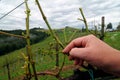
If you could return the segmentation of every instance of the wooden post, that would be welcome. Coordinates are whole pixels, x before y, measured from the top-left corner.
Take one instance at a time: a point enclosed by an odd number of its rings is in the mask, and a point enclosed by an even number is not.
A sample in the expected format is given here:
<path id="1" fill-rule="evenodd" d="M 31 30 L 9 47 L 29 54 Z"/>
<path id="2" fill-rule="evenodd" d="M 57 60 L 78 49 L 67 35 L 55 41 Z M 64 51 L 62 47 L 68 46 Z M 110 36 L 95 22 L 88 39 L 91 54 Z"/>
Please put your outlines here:
<path id="1" fill-rule="evenodd" d="M 10 65 L 7 58 L 6 59 L 6 65 L 8 77 L 8 80 L 11 80 L 11 76 L 10 69 Z"/>
<path id="2" fill-rule="evenodd" d="M 101 34 L 100 39 L 104 41 L 105 33 L 104 29 L 105 25 L 105 17 L 103 16 L 101 20 Z"/>
<path id="3" fill-rule="evenodd" d="M 7 64 L 6 67 L 7 67 L 8 79 L 9 80 L 11 80 L 10 69 L 9 64 Z"/>

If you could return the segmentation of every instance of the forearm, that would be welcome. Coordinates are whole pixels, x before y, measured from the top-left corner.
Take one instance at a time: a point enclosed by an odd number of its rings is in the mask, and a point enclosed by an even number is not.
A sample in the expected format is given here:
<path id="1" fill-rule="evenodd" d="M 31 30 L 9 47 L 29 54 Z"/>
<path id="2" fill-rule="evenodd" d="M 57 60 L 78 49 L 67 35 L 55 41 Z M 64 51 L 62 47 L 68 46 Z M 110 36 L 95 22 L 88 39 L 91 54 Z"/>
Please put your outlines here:
<path id="1" fill-rule="evenodd" d="M 117 76 L 120 76 L 120 51 L 119 51 L 115 49 L 114 48 L 113 52 L 110 53 L 110 55 L 108 55 L 108 59 L 106 58 L 107 59 L 106 62 L 107 65 L 106 65 L 104 70 L 113 74 Z M 111 55 L 111 53 L 112 53 L 112 54 Z M 114 53 L 114 54 L 113 55 L 113 53 Z"/>

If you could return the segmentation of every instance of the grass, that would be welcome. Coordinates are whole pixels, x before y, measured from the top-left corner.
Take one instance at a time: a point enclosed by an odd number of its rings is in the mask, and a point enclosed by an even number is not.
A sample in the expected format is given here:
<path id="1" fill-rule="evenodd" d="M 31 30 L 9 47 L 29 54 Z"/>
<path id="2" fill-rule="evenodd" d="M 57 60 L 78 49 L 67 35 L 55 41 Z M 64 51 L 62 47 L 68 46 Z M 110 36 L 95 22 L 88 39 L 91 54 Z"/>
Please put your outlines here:
<path id="1" fill-rule="evenodd" d="M 109 44 L 111 46 L 119 50 L 120 50 L 120 32 L 110 32 L 112 33 L 107 33 L 105 38 L 105 42 Z"/>
<path id="2" fill-rule="evenodd" d="M 18 76 L 19 75 L 25 74 L 24 73 L 24 72 L 22 68 L 20 68 L 24 65 L 24 61 L 20 61 L 20 60 L 22 57 L 21 52 L 25 52 L 24 53 L 26 52 L 25 48 L 21 48 L 23 49 L 17 50 L 15 51 L 10 53 L 7 55 L 1 56 L 0 59 L 1 63 L 0 61 L 0 80 L 7 80 L 7 75 L 6 66 L 4 69 L 3 67 L 7 62 L 6 63 L 6 59 L 8 59 L 8 63 L 10 63 L 16 61 L 16 63 L 10 64 L 10 70 L 12 78 L 14 78 Z M 32 52 L 34 53 L 35 59 L 35 61 L 37 57 L 36 67 L 37 71 L 42 71 L 56 67 L 55 66 L 55 58 L 52 58 L 48 55 L 47 55 L 44 57 L 42 58 L 44 58 L 41 62 L 41 56 L 36 54 L 38 53 L 37 52 L 39 48 L 44 49 L 46 51 L 48 51 L 49 45 L 49 43 L 54 42 L 55 42 L 53 38 L 51 37 L 46 38 L 44 41 L 42 41 L 39 43 L 32 45 Z M 61 52 L 60 54 L 60 64 L 61 64 L 63 59 L 61 58 L 63 58 L 63 54 Z M 61 32 L 57 35 L 60 36 L 64 34 Z M 70 63 L 67 59 L 66 62 L 66 64 L 72 63 L 71 62 Z M 61 40 L 63 40 L 63 37 L 60 37 Z M 55 57 L 55 55 L 52 56 Z M 66 35 L 69 36 L 71 35 Z M 70 32 L 69 34 L 71 34 Z"/>
<path id="3" fill-rule="evenodd" d="M 0 56 L 0 80 L 8 80 L 7 76 L 7 72 L 6 67 L 1 67 L 7 63 L 6 60 L 7 58 L 9 63 L 10 62 L 16 61 L 17 62 L 10 65 L 10 70 L 12 78 L 12 79 L 24 74 L 24 70 L 20 67 L 22 67 L 24 63 L 23 59 L 22 61 L 20 61 L 21 57 L 21 54 L 19 53 L 24 52 L 24 53 L 26 52 L 25 48 L 21 48 L 23 49 L 17 50 L 15 51 L 8 54 L 9 55 Z M 36 60 L 36 69 L 38 72 L 46 70 L 53 69 L 55 68 L 55 56 L 56 55 L 52 54 L 52 58 L 50 55 L 45 55 L 44 57 L 40 55 L 37 54 L 38 49 L 40 48 L 47 52 L 49 48 L 49 43 L 54 42 L 55 42 L 53 38 L 51 37 L 49 37 L 44 40 L 36 44 L 32 45 L 32 53 L 33 51 L 35 58 L 34 56 L 34 60 Z M 120 50 L 120 40 L 119 42 L 120 38 L 120 32 L 108 32 L 110 33 L 106 33 L 105 42 L 109 44 L 111 46 L 119 50 Z M 54 77 L 48 76 L 39 76 L 39 79 L 42 80 L 58 80 Z M 67 40 L 69 40 L 69 39 L 73 32 L 74 32 L 72 28 L 68 28 L 67 30 L 66 28 L 66 32 Z M 61 76 L 64 77 L 66 77 L 72 74 L 72 70 L 67 70 L 69 71 L 62 72 Z M 64 43 L 64 38 L 62 30 L 64 29 L 60 30 L 60 32 L 56 31 L 59 33 L 57 33 L 61 41 L 62 40 Z M 80 33 L 77 29 L 77 33 L 76 33 L 73 38 L 75 38 L 81 36 L 86 35 L 86 33 Z M 59 56 L 60 54 L 60 65 L 62 64 L 63 56 L 63 55 L 60 51 Z M 65 65 L 69 65 L 73 63 L 67 59 L 66 60 Z"/>

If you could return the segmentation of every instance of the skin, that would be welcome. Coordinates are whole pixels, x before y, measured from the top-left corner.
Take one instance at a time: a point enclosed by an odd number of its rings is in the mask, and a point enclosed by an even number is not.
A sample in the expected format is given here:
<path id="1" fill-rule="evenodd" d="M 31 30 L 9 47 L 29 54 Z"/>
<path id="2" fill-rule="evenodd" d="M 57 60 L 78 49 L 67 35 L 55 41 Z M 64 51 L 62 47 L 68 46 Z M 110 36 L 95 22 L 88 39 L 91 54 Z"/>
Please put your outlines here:
<path id="1" fill-rule="evenodd" d="M 85 36 L 83 37 L 77 38 L 72 41 L 64 48 L 63 53 L 69 55 L 69 58 L 70 60 L 74 60 L 74 64 L 77 65 L 82 65 L 84 61 L 103 70 L 109 73 L 113 74 L 117 76 L 120 76 L 120 51 L 115 49 L 108 45 L 104 42 L 99 39 L 93 35 L 87 35 L 89 36 Z"/>

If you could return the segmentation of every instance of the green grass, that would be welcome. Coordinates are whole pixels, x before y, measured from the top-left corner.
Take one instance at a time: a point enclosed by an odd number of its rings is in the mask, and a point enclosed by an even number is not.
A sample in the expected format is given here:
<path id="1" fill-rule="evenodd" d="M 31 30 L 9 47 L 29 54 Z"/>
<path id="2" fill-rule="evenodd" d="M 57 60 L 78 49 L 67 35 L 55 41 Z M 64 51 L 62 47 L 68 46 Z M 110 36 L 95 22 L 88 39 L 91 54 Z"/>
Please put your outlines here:
<path id="1" fill-rule="evenodd" d="M 21 52 L 22 54 L 22 52 L 26 53 L 26 52 L 25 48 L 21 48 L 23 49 L 17 50 L 15 51 L 10 53 L 7 55 L 1 56 L 0 59 L 1 63 L 0 61 L 0 80 L 7 80 L 7 72 L 6 67 L 4 68 L 2 67 L 8 63 L 6 62 L 10 63 L 14 61 L 18 61 L 16 63 L 12 64 L 10 64 L 10 70 L 12 78 L 14 78 L 20 75 L 23 75 L 24 74 L 24 70 L 21 68 L 24 64 L 24 61 L 22 61 L 18 60 L 22 58 Z M 55 66 L 55 56 L 54 54 L 52 59 L 49 55 L 47 55 L 44 57 L 42 58 L 44 58 L 41 62 L 41 56 L 36 54 L 38 53 L 37 52 L 39 48 L 44 49 L 46 51 L 48 51 L 49 47 L 49 45 L 52 41 L 52 43 L 56 41 L 51 37 L 49 37 L 39 43 L 32 45 L 32 51 L 34 55 L 36 61 L 36 57 L 37 59 L 36 65 L 36 69 L 39 73 L 39 71 L 42 71 L 54 68 Z M 61 52 L 60 54 L 60 66 L 62 63 L 63 59 L 63 55 Z M 64 34 L 61 32 L 57 35 L 60 36 L 61 41 L 62 39 L 63 41 L 63 37 L 61 37 L 61 36 Z M 71 64 L 71 62 L 66 59 L 66 65 L 69 64 Z M 73 33 L 68 33 L 70 34 L 66 36 L 69 36 Z M 7 62 L 6 61 L 7 58 Z M 49 78 L 48 80 L 50 80 Z"/>
<path id="2" fill-rule="evenodd" d="M 17 62 L 10 65 L 11 74 L 12 78 L 15 78 L 20 76 L 24 74 L 24 70 L 20 67 L 22 67 L 24 63 L 24 61 L 21 61 L 18 59 L 22 58 L 21 53 L 22 52 L 26 53 L 24 52 L 26 52 L 25 48 L 21 48 L 23 49 L 17 50 L 15 51 L 8 54 L 9 55 L 0 56 L 0 80 L 8 80 L 7 76 L 7 72 L 6 67 L 3 68 L 2 66 L 6 64 L 6 60 L 7 58 L 9 63 L 10 62 L 17 61 Z M 32 51 L 34 54 L 34 60 L 36 60 L 36 68 L 37 72 L 38 72 L 51 69 L 55 68 L 55 57 L 54 53 L 52 56 L 54 57 L 51 57 L 48 55 L 45 56 L 41 58 L 41 56 L 37 54 L 38 49 L 40 48 L 47 52 L 49 48 L 49 43 L 53 42 L 51 43 L 54 43 L 55 42 L 53 38 L 51 37 L 49 37 L 44 40 L 36 44 L 32 45 Z M 105 41 L 107 43 L 111 46 L 115 48 L 120 50 L 120 32 L 110 32 L 106 34 Z M 54 77 L 50 76 L 39 76 L 39 79 L 42 80 L 58 80 Z M 71 28 L 67 29 L 66 30 L 66 35 L 68 41 L 69 39 L 73 32 L 74 32 L 72 28 L 70 29 Z M 72 70 L 69 70 L 65 72 L 62 72 L 61 76 L 64 77 L 66 77 L 72 74 Z M 77 32 L 74 36 L 73 38 L 79 37 L 87 34 L 85 33 L 80 33 L 78 30 Z M 60 33 L 57 33 L 60 39 L 60 40 L 64 42 L 64 39 L 63 32 L 58 32 Z M 63 54 L 61 53 L 59 53 L 60 57 L 60 65 L 62 64 L 63 58 Z M 65 65 L 69 65 L 73 63 L 67 59 L 66 60 Z M 43 58 L 43 60 L 41 59 Z"/>
<path id="3" fill-rule="evenodd" d="M 111 46 L 119 50 L 120 50 L 120 32 L 110 32 L 112 33 L 107 33 L 105 38 L 105 42 L 109 44 Z"/>

